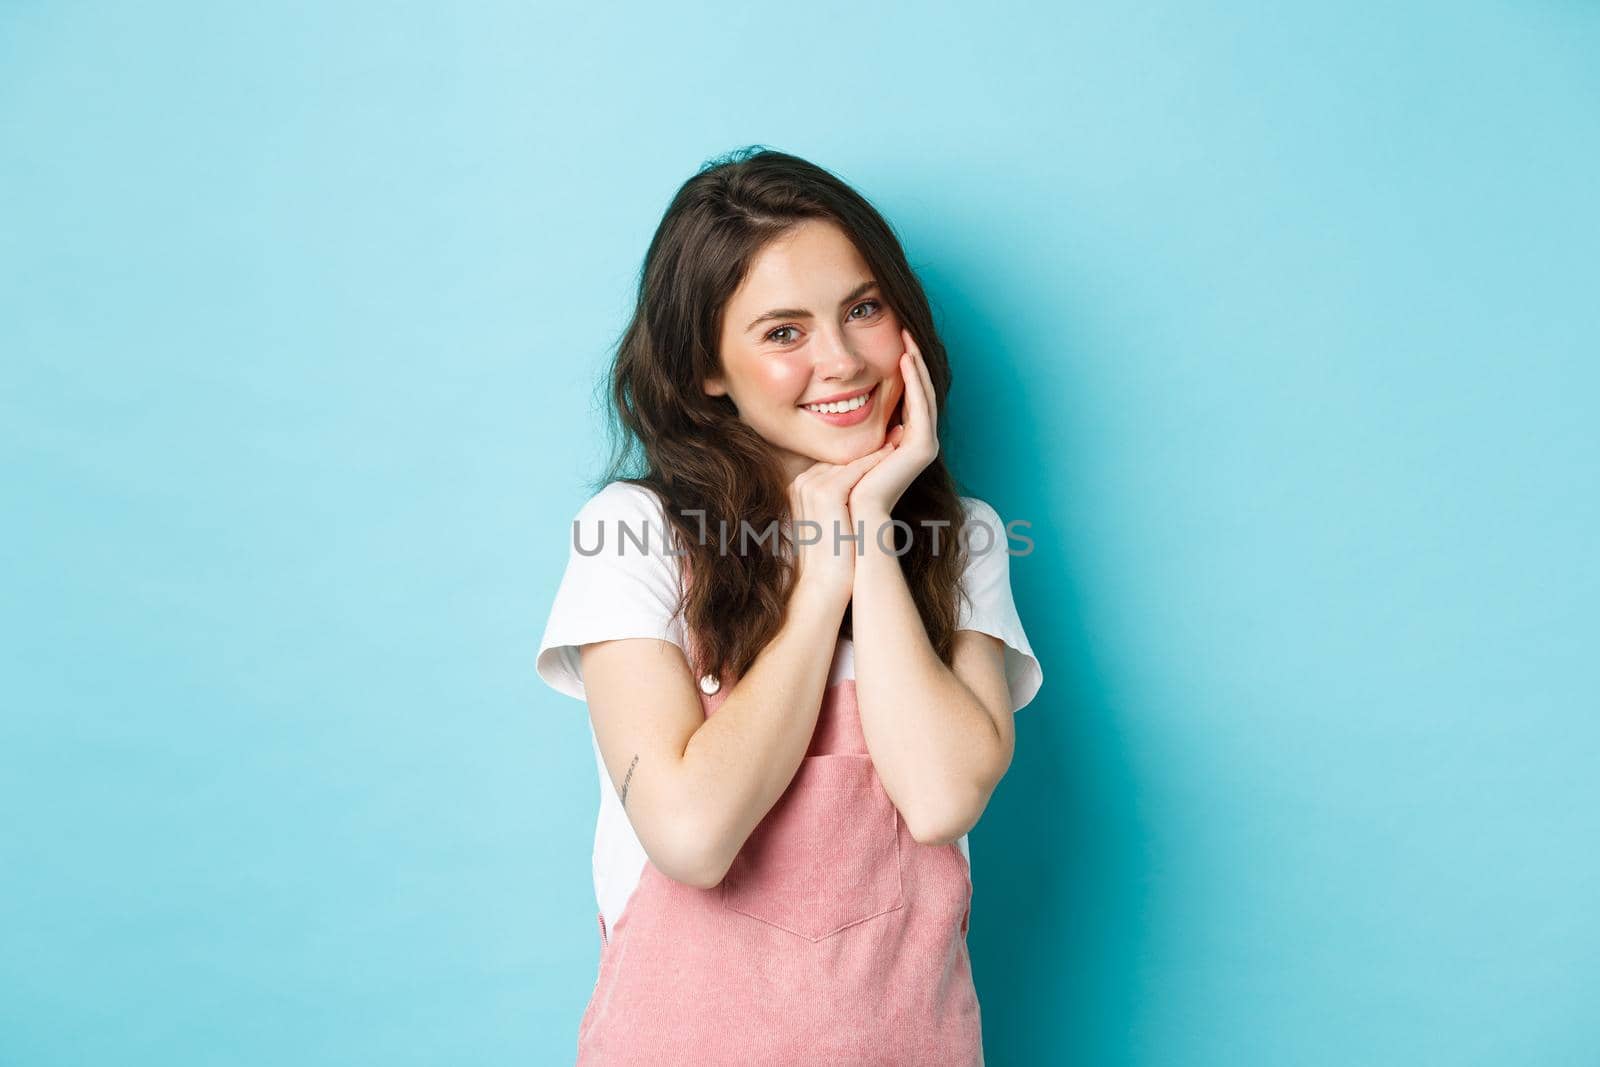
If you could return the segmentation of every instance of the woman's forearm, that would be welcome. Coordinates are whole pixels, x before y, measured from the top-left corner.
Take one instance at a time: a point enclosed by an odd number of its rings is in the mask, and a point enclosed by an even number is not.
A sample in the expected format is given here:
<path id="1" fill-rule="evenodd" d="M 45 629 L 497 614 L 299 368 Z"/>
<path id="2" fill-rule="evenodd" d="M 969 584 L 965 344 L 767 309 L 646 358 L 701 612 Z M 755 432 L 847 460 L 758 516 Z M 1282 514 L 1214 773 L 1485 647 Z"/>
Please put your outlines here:
<path id="1" fill-rule="evenodd" d="M 857 695 L 864 737 L 881 781 L 916 839 L 926 844 L 954 841 L 978 820 L 1008 760 L 991 715 L 967 685 L 941 661 L 931 645 L 897 557 L 878 543 L 878 531 L 888 525 L 888 515 L 862 515 L 866 537 L 856 565 L 852 620 Z M 893 530 L 884 530 L 883 541 L 893 546 Z"/>
<path id="2" fill-rule="evenodd" d="M 707 884 L 717 884 L 753 830 L 790 784 L 813 738 L 845 606 L 812 591 L 802 583 L 790 599 L 783 625 L 710 717 L 690 737 L 681 764 L 683 795 L 691 800 L 691 826 L 702 842 Z"/>

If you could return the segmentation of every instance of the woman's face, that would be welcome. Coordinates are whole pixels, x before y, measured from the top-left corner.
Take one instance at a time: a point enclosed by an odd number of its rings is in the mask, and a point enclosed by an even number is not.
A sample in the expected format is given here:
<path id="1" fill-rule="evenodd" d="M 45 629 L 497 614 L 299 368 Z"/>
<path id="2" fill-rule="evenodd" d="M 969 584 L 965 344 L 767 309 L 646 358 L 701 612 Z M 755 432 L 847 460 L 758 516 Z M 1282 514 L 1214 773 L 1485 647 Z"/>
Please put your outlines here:
<path id="1" fill-rule="evenodd" d="M 904 389 L 898 364 L 904 349 L 897 314 L 883 303 L 871 271 L 843 230 L 829 220 L 806 220 L 765 246 L 725 309 L 719 344 L 721 374 L 707 379 L 704 389 L 711 396 L 729 395 L 741 419 L 779 450 L 790 479 L 817 461 L 843 465 L 880 448 Z M 866 394 L 864 407 L 822 414 L 806 406 L 839 397 L 859 401 L 859 394 Z"/>

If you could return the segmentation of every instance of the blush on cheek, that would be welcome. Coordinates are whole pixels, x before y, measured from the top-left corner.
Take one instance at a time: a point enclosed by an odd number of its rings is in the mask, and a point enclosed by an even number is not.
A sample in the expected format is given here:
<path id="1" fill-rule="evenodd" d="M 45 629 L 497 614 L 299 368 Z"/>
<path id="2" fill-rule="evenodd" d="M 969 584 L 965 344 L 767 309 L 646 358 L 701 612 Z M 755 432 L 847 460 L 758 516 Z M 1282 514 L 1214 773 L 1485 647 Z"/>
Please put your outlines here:
<path id="1" fill-rule="evenodd" d="M 806 393 L 810 378 L 810 368 L 797 362 L 792 365 L 780 359 L 762 365 L 757 381 L 763 393 L 774 402 L 780 402 L 796 407 Z"/>

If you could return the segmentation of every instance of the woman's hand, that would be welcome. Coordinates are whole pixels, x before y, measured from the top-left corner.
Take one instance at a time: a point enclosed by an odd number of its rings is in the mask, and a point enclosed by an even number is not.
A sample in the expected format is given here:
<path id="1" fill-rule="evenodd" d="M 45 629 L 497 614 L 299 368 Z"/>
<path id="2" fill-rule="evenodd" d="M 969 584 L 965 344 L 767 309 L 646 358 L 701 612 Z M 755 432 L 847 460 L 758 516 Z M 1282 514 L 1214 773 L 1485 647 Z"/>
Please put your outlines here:
<path id="1" fill-rule="evenodd" d="M 899 362 L 904 385 L 900 423 L 890 426 L 886 435 L 886 447 L 892 448 L 892 453 L 857 481 L 850 493 L 848 504 L 852 514 L 886 520 L 903 493 L 938 454 L 936 398 L 930 374 L 910 332 L 902 327 L 901 333 L 907 348 Z M 877 530 L 868 530 L 868 537 L 877 537 Z"/>
<path id="2" fill-rule="evenodd" d="M 843 541 L 843 536 L 856 536 L 849 503 L 851 491 L 865 474 L 892 454 L 894 446 L 887 441 L 878 450 L 842 466 L 819 461 L 795 477 L 789 486 L 789 501 L 796 547 L 797 587 L 819 594 L 842 612 L 851 597 L 854 581 L 854 567 L 860 541 Z M 802 528 L 802 521 L 816 525 Z"/>

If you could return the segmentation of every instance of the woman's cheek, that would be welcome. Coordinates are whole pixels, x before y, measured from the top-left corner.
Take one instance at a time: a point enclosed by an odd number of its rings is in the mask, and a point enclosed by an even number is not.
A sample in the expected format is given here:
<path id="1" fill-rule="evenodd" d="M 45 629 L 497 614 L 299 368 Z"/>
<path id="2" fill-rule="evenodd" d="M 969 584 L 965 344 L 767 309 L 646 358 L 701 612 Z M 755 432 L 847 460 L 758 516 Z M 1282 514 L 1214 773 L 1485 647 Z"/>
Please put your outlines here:
<path id="1" fill-rule="evenodd" d="M 778 359 L 763 364 L 761 371 L 761 380 L 763 391 L 776 404 L 794 406 L 804 397 L 810 374 L 810 367 L 797 362 Z"/>
<path id="2" fill-rule="evenodd" d="M 896 380 L 900 379 L 899 358 L 905 350 L 898 326 L 891 328 L 881 328 L 874 333 L 870 359 L 880 376 Z"/>

